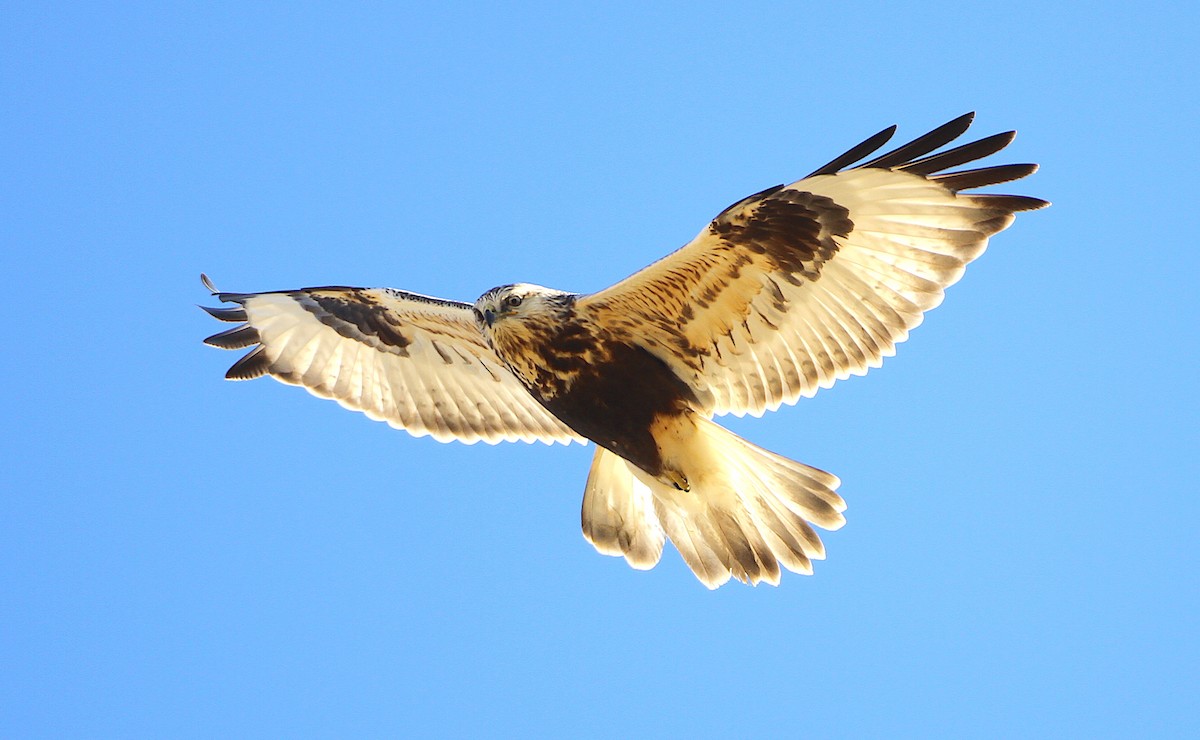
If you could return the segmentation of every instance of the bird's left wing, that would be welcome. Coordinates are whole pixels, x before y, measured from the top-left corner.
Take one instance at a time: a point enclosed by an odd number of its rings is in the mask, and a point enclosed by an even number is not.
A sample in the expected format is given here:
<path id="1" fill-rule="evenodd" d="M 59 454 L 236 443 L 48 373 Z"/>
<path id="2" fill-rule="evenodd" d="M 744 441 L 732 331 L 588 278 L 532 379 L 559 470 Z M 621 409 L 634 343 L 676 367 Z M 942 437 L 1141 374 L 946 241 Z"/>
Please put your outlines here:
<path id="1" fill-rule="evenodd" d="M 216 318 L 241 325 L 207 338 L 206 344 L 225 349 L 254 348 L 231 367 L 225 377 L 238 380 L 269 374 L 285 383 L 303 386 L 315 395 L 336 400 L 343 406 L 419 436 L 431 435 L 440 441 L 485 442 L 517 441 L 566 442 L 583 441 L 536 401 L 488 347 L 476 325 L 470 305 L 384 288 L 324 287 L 250 294 L 218 293 L 202 275 L 205 285 L 221 300 L 238 306 L 203 309 Z"/>
<path id="2" fill-rule="evenodd" d="M 966 264 L 984 252 L 989 236 L 1009 226 L 1015 212 L 1043 207 L 1046 201 L 1022 196 L 965 193 L 961 191 L 1025 177 L 1037 166 L 1020 164 L 943 172 L 998 152 L 1014 138 L 1011 131 L 934 154 L 929 154 L 965 132 L 972 120 L 970 113 L 864 164 L 852 166 L 885 144 L 896 127 L 884 130 L 798 182 L 765 190 L 728 207 L 688 245 L 604 291 L 579 298 L 576 310 L 615 337 L 647 348 L 690 384 L 708 413 L 760 414 L 879 365 L 942 298 L 944 289 L 961 278 Z"/>

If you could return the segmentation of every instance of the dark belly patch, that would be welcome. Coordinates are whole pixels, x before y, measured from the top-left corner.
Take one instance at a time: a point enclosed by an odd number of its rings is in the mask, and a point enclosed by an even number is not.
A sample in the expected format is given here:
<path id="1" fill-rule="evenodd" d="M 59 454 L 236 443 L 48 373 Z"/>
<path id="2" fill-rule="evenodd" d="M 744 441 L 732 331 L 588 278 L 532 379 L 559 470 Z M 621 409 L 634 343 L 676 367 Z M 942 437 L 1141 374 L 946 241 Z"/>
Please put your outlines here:
<path id="1" fill-rule="evenodd" d="M 544 406 L 575 431 L 636 465 L 650 475 L 659 476 L 663 466 L 658 447 L 650 432 L 651 423 L 656 416 L 678 414 L 698 403 L 694 393 L 665 363 L 642 348 L 624 344 L 615 344 L 604 347 L 605 359 L 588 366 L 582 371 L 568 390 L 550 399 L 539 399 Z"/>

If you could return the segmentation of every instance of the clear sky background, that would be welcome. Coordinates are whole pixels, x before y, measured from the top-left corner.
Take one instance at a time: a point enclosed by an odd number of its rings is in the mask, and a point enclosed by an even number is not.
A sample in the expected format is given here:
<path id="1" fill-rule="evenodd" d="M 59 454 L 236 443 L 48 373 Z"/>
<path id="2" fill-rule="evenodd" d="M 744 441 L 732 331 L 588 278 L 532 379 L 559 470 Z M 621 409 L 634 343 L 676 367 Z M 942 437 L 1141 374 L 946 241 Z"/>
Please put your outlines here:
<path id="1" fill-rule="evenodd" d="M 13 737 L 366 735 L 635 737 L 1182 736 L 1197 732 L 1200 472 L 1196 236 L 1197 11 L 1187 3 L 655 4 L 413 4 L 81 3 L 5 3 L 0 14 L 0 265 L 6 289 L 0 464 L 0 736 Z M 1021 136 L 998 162 L 1040 161 L 1043 171 L 1010 189 L 1055 201 L 1002 234 L 886 367 L 763 418 L 728 422 L 758 444 L 839 474 L 850 523 L 825 537 L 830 556 L 811 578 L 785 574 L 781 587 L 703 589 L 672 549 L 646 574 L 597 553 L 580 537 L 578 513 L 590 449 L 442 444 L 409 436 L 269 379 L 237 384 L 220 379 L 236 356 L 200 344 L 221 326 L 202 313 L 201 269 L 227 291 L 256 291 L 318 284 L 385 285 L 468 301 L 495 285 L 522 280 L 578 291 L 598 290 L 684 243 L 731 201 L 805 173 L 890 123 L 911 137 L 971 109 L 980 135 L 1018 127 Z"/>

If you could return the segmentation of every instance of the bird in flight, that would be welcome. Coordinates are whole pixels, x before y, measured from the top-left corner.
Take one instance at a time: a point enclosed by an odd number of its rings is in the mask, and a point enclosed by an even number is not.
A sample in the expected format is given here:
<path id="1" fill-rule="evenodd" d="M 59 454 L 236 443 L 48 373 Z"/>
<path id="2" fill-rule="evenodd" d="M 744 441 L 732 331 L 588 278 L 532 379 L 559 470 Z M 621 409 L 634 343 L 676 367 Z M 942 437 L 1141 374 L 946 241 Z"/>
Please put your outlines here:
<path id="1" fill-rule="evenodd" d="M 1010 226 L 1016 213 L 1049 205 L 1039 198 L 967 191 L 1023 178 L 1038 169 L 1031 163 L 955 169 L 997 153 L 1013 140 L 1011 131 L 936 152 L 965 133 L 974 118 L 970 113 L 864 163 L 890 140 L 896 126 L 883 130 L 795 183 L 768 188 L 726 208 L 687 245 L 604 290 L 583 295 L 524 283 L 495 287 L 470 304 L 393 289 L 332 286 L 257 293 L 220 293 L 203 274 L 204 286 L 229 307 L 205 308 L 214 318 L 239 325 L 203 340 L 223 350 L 253 348 L 227 371 L 226 378 L 239 381 L 268 374 L 412 434 L 468 443 L 512 441 L 597 444 L 582 499 L 582 533 L 597 550 L 645 570 L 657 565 L 668 537 L 697 577 L 709 589 L 734 579 L 778 584 L 782 568 L 807 575 L 826 552 L 812 525 L 831 531 L 845 524 L 836 476 L 760 448 L 715 423 L 714 415 L 761 415 L 882 363 L 987 246 L 988 237 Z"/>

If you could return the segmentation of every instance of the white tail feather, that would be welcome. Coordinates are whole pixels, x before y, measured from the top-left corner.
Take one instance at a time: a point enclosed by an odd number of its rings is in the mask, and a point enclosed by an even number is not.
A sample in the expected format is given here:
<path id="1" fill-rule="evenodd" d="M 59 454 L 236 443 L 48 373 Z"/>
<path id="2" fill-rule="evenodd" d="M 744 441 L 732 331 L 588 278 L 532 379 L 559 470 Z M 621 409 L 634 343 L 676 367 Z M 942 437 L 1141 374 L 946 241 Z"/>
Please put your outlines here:
<path id="1" fill-rule="evenodd" d="M 824 547 L 810 524 L 831 530 L 843 526 L 845 503 L 834 491 L 840 483 L 835 476 L 760 448 L 705 418 L 689 414 L 671 426 L 671 433 L 658 441 L 665 461 L 679 470 L 690 484 L 684 492 L 655 478 L 604 449 L 597 449 L 585 493 L 582 519 L 585 536 L 601 553 L 624 556 L 635 568 L 650 569 L 659 560 L 665 531 L 695 575 L 709 588 L 716 588 L 732 578 L 751 583 L 778 583 L 782 567 L 797 573 L 812 574 L 811 560 L 824 558 Z"/>
<path id="2" fill-rule="evenodd" d="M 618 456 L 602 447 L 597 447 L 590 470 L 583 498 L 582 525 L 584 536 L 600 553 L 613 556 L 623 556 L 632 567 L 641 570 L 652 569 L 659 561 L 666 536 L 655 513 L 650 490 L 634 476 L 628 463 Z"/>

